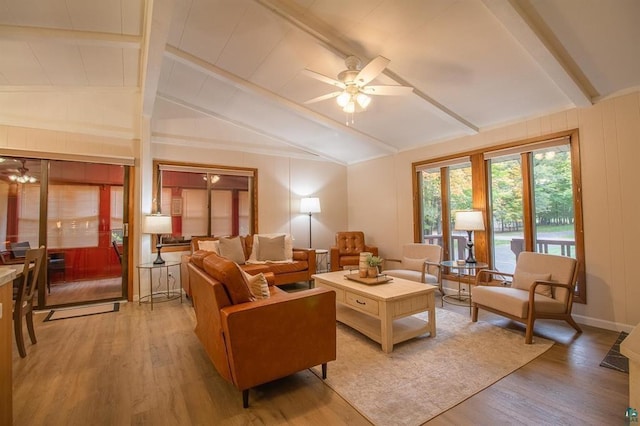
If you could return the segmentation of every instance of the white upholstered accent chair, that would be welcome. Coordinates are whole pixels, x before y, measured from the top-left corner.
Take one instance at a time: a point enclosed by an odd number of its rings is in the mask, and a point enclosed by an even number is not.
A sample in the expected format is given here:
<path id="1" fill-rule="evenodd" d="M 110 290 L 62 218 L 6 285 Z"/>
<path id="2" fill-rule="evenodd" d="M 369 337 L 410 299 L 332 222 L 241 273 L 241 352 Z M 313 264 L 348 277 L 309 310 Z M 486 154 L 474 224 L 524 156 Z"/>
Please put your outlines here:
<path id="1" fill-rule="evenodd" d="M 534 321 L 541 318 L 566 320 L 578 333 L 583 332 L 571 315 L 574 291 L 578 272 L 578 262 L 574 259 L 567 257 L 531 252 L 521 252 L 518 257 L 514 273 L 510 274 L 487 269 L 479 271 L 476 278 L 476 284 L 472 289 L 472 321 L 476 322 L 478 318 L 478 310 L 483 309 L 525 324 L 525 344 L 532 344 Z M 487 276 L 493 276 L 513 277 L 511 285 L 487 285 Z"/>
<path id="2" fill-rule="evenodd" d="M 442 247 L 437 245 L 416 243 L 402 245 L 402 259 L 392 259 L 386 258 L 384 261 L 384 274 L 413 281 L 430 284 L 438 286 L 439 291 L 443 294 L 442 288 L 441 271 L 441 263 L 443 254 Z M 392 268 L 388 264 L 393 263 Z"/>

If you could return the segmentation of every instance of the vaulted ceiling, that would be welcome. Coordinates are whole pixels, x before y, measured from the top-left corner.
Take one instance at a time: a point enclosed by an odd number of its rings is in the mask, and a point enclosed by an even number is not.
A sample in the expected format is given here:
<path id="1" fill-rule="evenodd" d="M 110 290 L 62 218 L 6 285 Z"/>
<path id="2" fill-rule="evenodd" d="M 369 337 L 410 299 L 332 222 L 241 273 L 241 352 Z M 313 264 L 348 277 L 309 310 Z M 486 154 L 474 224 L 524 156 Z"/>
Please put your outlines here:
<path id="1" fill-rule="evenodd" d="M 306 158 L 322 158 L 346 165 L 480 131 L 485 128 L 572 108 L 588 106 L 604 97 L 640 89 L 640 0 L 357 0 L 0 0 L 0 93 L 71 92 L 106 94 L 134 93 L 139 99 L 131 113 L 150 117 L 153 143 L 200 146 Z M 405 96 L 373 96 L 370 107 L 349 116 L 332 99 L 311 103 L 304 102 L 337 89 L 308 75 L 305 68 L 335 79 L 345 67 L 345 57 L 358 56 L 364 65 L 379 55 L 391 60 L 386 69 L 369 84 L 411 86 L 414 92 Z M 109 126 L 98 122 L 83 126 L 100 134 Z M 32 124 L 45 128 L 60 117 Z M 5 107 L 0 122 L 12 124 Z M 133 125 L 131 138 L 141 136 Z"/>

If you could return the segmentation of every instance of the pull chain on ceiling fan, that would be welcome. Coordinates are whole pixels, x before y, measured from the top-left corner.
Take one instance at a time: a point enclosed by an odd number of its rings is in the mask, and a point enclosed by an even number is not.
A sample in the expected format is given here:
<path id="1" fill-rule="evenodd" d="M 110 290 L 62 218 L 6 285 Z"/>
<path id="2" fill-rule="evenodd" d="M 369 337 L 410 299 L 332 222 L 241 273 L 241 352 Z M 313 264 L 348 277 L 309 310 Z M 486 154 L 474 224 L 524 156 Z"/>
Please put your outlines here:
<path id="1" fill-rule="evenodd" d="M 304 69 L 304 73 L 313 78 L 341 89 L 342 90 L 330 93 L 309 100 L 304 103 L 309 104 L 335 98 L 339 106 L 349 115 L 366 109 L 372 101 L 370 95 L 392 96 L 407 95 L 413 92 L 413 88 L 405 86 L 373 85 L 369 86 L 366 85 L 380 75 L 391 61 L 379 55 L 360 70 L 361 60 L 354 56 L 348 56 L 345 61 L 347 69 L 338 74 L 337 80 L 308 69 Z"/>

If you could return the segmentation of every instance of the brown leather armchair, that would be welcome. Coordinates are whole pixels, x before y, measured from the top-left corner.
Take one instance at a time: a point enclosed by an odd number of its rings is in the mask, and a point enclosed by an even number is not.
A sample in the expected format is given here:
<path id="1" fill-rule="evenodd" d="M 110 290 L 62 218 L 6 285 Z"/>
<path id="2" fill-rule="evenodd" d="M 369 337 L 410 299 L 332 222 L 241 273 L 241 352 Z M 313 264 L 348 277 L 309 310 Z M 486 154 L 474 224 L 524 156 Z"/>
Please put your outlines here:
<path id="1" fill-rule="evenodd" d="M 336 271 L 344 269 L 347 267 L 358 267 L 360 253 L 365 252 L 369 252 L 376 256 L 378 255 L 378 248 L 374 246 L 366 246 L 364 233 L 360 231 L 342 231 L 336 233 L 336 245 L 330 249 L 330 255 L 331 271 Z"/>
<path id="2" fill-rule="evenodd" d="M 264 274 L 269 282 L 270 298 L 254 300 L 243 282 L 241 270 L 236 264 L 211 252 L 196 251 L 188 263 L 193 300 L 197 322 L 195 332 L 219 374 L 242 392 L 244 408 L 248 406 L 249 389 L 317 365 L 322 365 L 322 377 L 326 378 L 328 362 L 336 359 L 336 296 L 334 291 L 320 288 L 288 293 L 274 286 L 273 273 Z"/>

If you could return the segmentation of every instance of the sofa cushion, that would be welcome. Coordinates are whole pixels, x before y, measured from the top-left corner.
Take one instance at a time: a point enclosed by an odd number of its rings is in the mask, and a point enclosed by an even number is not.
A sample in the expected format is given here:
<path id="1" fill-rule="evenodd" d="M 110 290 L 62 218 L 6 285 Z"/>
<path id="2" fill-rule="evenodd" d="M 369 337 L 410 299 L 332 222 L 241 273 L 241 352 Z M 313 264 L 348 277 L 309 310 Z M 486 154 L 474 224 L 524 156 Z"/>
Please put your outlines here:
<path id="1" fill-rule="evenodd" d="M 293 273 L 308 270 L 308 262 L 304 261 L 293 261 L 295 262 L 279 263 L 272 263 L 268 264 L 270 273 L 271 272 L 277 275 L 289 273 Z"/>
<path id="2" fill-rule="evenodd" d="M 257 257 L 257 260 L 262 261 L 281 261 L 286 260 L 287 257 L 285 251 L 285 238 L 284 234 L 279 236 L 270 237 L 262 236 L 258 236 L 259 246 Z"/>
<path id="3" fill-rule="evenodd" d="M 223 284 L 232 303 L 235 304 L 243 303 L 255 300 L 243 276 L 242 272 L 236 263 L 226 258 L 219 256 L 214 253 L 209 252 L 208 256 L 204 258 L 203 264 L 203 268 L 207 274 L 211 275 L 215 279 Z"/>
<path id="4" fill-rule="evenodd" d="M 270 293 L 268 283 L 263 273 L 259 273 L 255 275 L 251 275 L 241 269 L 243 277 L 253 296 L 257 299 L 265 299 L 270 297 Z"/>
<path id="5" fill-rule="evenodd" d="M 219 241 L 220 255 L 240 265 L 245 263 L 245 256 L 241 241 L 239 237 L 233 237 L 231 238 L 221 238 Z"/>
<path id="6" fill-rule="evenodd" d="M 529 291 L 530 287 L 537 281 L 549 281 L 551 274 L 547 273 L 533 273 L 522 271 L 516 271 L 513 277 L 512 287 L 515 288 L 524 290 Z M 548 297 L 552 297 L 551 287 L 548 285 L 538 285 L 535 290 L 536 293 L 541 294 Z"/>
<path id="7" fill-rule="evenodd" d="M 522 319 L 527 318 L 528 314 L 528 307 L 529 295 L 528 291 L 520 289 L 498 286 L 482 286 L 472 286 L 472 301 L 477 304 L 495 309 L 509 314 Z M 536 312 L 553 313 L 562 313 L 566 310 L 563 302 L 544 296 L 540 294 L 535 294 L 534 298 Z"/>

